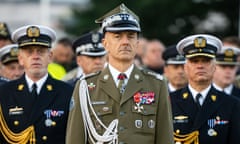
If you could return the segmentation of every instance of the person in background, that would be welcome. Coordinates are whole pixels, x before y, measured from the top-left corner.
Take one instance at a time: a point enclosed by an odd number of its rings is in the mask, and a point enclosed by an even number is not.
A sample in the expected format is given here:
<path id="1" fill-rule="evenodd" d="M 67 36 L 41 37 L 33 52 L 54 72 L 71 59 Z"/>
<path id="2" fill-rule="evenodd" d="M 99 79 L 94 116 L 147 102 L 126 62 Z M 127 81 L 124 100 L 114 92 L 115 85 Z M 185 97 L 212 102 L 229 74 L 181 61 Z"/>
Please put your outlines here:
<path id="1" fill-rule="evenodd" d="M 11 35 L 11 34 L 7 25 L 5 22 L 0 22 L 0 48 L 1 48 L 6 45 L 11 44 L 12 44 Z"/>
<path id="2" fill-rule="evenodd" d="M 0 85 L 11 80 L 14 80 L 19 78 L 24 74 L 24 70 L 22 66 L 19 64 L 18 59 L 18 45 L 16 44 L 10 44 L 1 48 L 0 51 Z"/>
<path id="3" fill-rule="evenodd" d="M 212 85 L 212 81 L 216 66 L 215 59 L 216 53 L 220 51 L 222 47 L 222 43 L 221 40 L 214 36 L 205 34 L 197 34 L 183 38 L 177 45 L 177 51 L 186 57 L 186 62 L 184 66 L 184 70 L 188 78 L 189 85 L 170 94 L 171 103 L 173 115 L 174 137 L 176 143 L 205 144 L 235 144 L 239 140 L 240 130 L 240 123 L 239 125 L 240 117 L 240 100 L 234 96 L 230 96 L 222 92 L 215 89 Z"/>
<path id="4" fill-rule="evenodd" d="M 165 61 L 164 70 L 164 76 L 167 78 L 168 82 L 168 88 L 169 92 L 173 92 L 177 90 L 186 86 L 188 81 L 183 67 L 184 67 L 185 60 L 184 56 L 180 55 L 177 50 L 176 47 L 176 45 L 172 45 L 168 47 L 167 47 L 165 51 L 164 51 L 162 56 L 164 61 Z"/>
<path id="5" fill-rule="evenodd" d="M 162 76 L 147 70 L 140 70 L 133 64 L 138 42 L 138 36 L 141 31 L 138 18 L 136 15 L 123 4 L 96 20 L 99 23 L 101 23 L 104 37 L 102 41 L 103 45 L 107 52 L 108 58 L 108 65 L 100 72 L 92 74 L 77 82 L 72 100 L 74 104 L 69 115 L 67 133 L 66 144 L 84 144 L 88 143 L 92 144 L 101 143 L 124 144 L 122 143 L 135 144 L 173 144 L 171 112 L 166 81 L 164 80 Z"/>
<path id="6" fill-rule="evenodd" d="M 147 42 L 146 47 L 143 52 L 142 60 L 143 64 L 143 67 L 153 71 L 160 74 L 163 74 L 164 60 L 162 58 L 162 54 L 165 49 L 165 46 L 160 41 L 155 39 L 156 40 L 151 40 Z"/>
<path id="7" fill-rule="evenodd" d="M 75 70 L 69 72 L 62 80 L 66 81 L 68 83 L 73 86 L 75 86 L 76 82 L 84 76 L 93 73 L 95 73 L 102 70 L 104 67 L 106 60 L 106 52 L 101 42 L 102 40 L 102 34 L 98 32 L 91 32 L 83 35 L 76 39 L 73 43 L 73 48 L 76 54 L 76 62 L 78 66 L 78 68 L 74 69 Z"/>
<path id="8" fill-rule="evenodd" d="M 71 70 L 73 67 L 73 62 L 74 54 L 72 48 L 72 43 L 70 39 L 66 38 L 61 38 L 63 39 L 59 39 L 56 44 L 52 49 L 51 47 L 52 57 L 52 61 L 48 66 L 48 71 L 51 75 L 54 78 L 60 80 L 65 76 L 67 72 Z"/>
<path id="9" fill-rule="evenodd" d="M 216 59 L 216 71 L 214 72 L 213 81 L 213 85 L 217 90 L 222 91 L 229 95 L 233 95 L 239 97 L 240 99 L 240 89 L 233 85 L 234 80 L 236 79 L 236 75 L 239 63 L 237 60 L 237 56 L 239 55 L 240 51 L 240 49 L 235 47 L 230 46 L 226 46 L 222 48 L 221 52 L 217 54 Z"/>
<path id="10" fill-rule="evenodd" d="M 52 144 L 65 144 L 66 127 L 70 104 L 71 97 L 73 89 L 71 86 L 61 81 L 53 79 L 48 73 L 47 69 L 48 65 L 51 61 L 51 54 L 50 50 L 52 42 L 55 40 L 56 36 L 54 31 L 48 27 L 40 25 L 28 25 L 19 28 L 12 33 L 12 40 L 18 44 L 19 52 L 18 54 L 19 64 L 23 66 L 25 71 L 24 75 L 19 79 L 8 82 L 0 87 L 0 91 L 1 95 L 0 100 L 1 107 L 0 112 L 1 121 L 0 122 L 1 127 L 0 142 L 1 144 L 10 143 L 22 144 L 29 143 L 41 144 L 45 143 Z"/>

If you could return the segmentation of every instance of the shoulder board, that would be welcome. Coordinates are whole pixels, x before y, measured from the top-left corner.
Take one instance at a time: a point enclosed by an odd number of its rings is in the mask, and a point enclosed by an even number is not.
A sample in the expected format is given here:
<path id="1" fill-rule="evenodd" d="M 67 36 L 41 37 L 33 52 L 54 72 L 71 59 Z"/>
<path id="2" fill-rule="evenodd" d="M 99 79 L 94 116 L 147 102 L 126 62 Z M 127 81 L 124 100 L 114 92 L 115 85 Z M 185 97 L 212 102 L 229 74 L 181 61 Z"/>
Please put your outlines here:
<path id="1" fill-rule="evenodd" d="M 146 70 L 147 69 L 142 69 L 143 73 L 144 73 L 148 75 L 154 76 L 156 79 L 163 80 L 164 79 L 162 75 L 159 74 L 152 71 Z"/>
<path id="2" fill-rule="evenodd" d="M 80 78 L 80 80 L 89 78 L 94 76 L 100 74 L 101 71 L 99 71 L 95 73 L 91 73 L 84 76 Z"/>

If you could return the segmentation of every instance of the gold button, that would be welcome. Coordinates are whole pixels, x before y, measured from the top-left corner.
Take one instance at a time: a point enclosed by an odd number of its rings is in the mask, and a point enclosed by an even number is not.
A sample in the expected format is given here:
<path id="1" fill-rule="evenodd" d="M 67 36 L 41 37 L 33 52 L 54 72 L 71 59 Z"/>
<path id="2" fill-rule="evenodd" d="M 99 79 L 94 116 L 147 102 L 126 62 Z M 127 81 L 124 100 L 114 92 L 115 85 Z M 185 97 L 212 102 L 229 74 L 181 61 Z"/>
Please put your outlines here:
<path id="1" fill-rule="evenodd" d="M 54 121 L 52 121 L 52 126 L 56 126 L 56 122 Z"/>
<path id="2" fill-rule="evenodd" d="M 19 125 L 19 121 L 14 121 L 14 125 L 17 126 Z"/>
<path id="3" fill-rule="evenodd" d="M 47 136 L 43 136 L 42 139 L 42 140 L 46 141 L 47 140 Z"/>
<path id="4" fill-rule="evenodd" d="M 179 128 L 178 130 L 177 128 L 176 133 L 179 134 L 180 132 Z"/>

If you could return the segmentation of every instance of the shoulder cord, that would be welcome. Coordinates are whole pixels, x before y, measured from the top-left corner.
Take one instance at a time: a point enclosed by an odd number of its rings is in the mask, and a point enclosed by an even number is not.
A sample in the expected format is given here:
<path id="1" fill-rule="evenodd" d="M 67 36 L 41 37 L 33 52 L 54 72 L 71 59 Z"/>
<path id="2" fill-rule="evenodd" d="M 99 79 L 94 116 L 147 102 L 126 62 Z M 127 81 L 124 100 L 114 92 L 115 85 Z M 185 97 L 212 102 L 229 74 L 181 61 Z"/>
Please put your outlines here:
<path id="1" fill-rule="evenodd" d="M 7 143 L 12 144 L 17 144 L 15 143 L 22 144 L 26 144 L 28 141 L 30 144 L 34 144 L 36 143 L 34 127 L 33 125 L 30 126 L 24 130 L 18 133 L 15 133 L 11 131 L 6 122 L 4 118 L 1 106 L 0 104 L 0 131 L 2 135 L 7 142 Z"/>
<path id="2" fill-rule="evenodd" d="M 96 114 L 92 106 L 88 90 L 88 88 L 86 80 L 81 80 L 79 91 L 79 96 L 80 106 L 82 113 L 83 120 L 85 128 L 87 129 L 88 135 L 92 143 L 99 144 L 104 144 L 102 143 L 107 142 L 110 144 L 117 144 L 118 142 L 118 137 L 117 133 L 118 125 L 118 119 L 114 119 L 109 125 L 108 127 L 105 126 Z M 93 113 L 94 117 L 101 126 L 106 130 L 103 135 L 100 135 L 97 133 L 92 120 L 89 113 L 89 109 L 90 107 L 91 112 Z M 89 108 L 87 107 L 89 106 Z"/>

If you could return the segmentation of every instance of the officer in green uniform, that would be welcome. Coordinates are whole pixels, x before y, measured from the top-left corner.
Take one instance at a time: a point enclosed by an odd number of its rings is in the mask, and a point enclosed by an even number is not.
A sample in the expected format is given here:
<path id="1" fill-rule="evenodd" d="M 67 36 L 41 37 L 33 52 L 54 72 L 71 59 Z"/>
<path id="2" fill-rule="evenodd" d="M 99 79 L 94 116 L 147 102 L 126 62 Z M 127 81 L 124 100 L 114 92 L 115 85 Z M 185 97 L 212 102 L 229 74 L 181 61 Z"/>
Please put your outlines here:
<path id="1" fill-rule="evenodd" d="M 138 17 L 123 4 L 121 5 L 97 20 L 97 22 L 101 23 L 104 36 L 103 40 L 103 44 L 108 54 L 108 65 L 100 72 L 89 75 L 77 82 L 73 95 L 68 122 L 66 140 L 66 144 L 79 144 L 94 143 L 102 144 L 106 143 L 117 144 L 132 144 L 136 143 L 141 144 L 173 144 L 173 129 L 171 117 L 171 110 L 166 82 L 161 75 L 145 70 L 139 70 L 133 63 L 138 41 L 138 36 L 140 32 L 140 27 Z"/>

